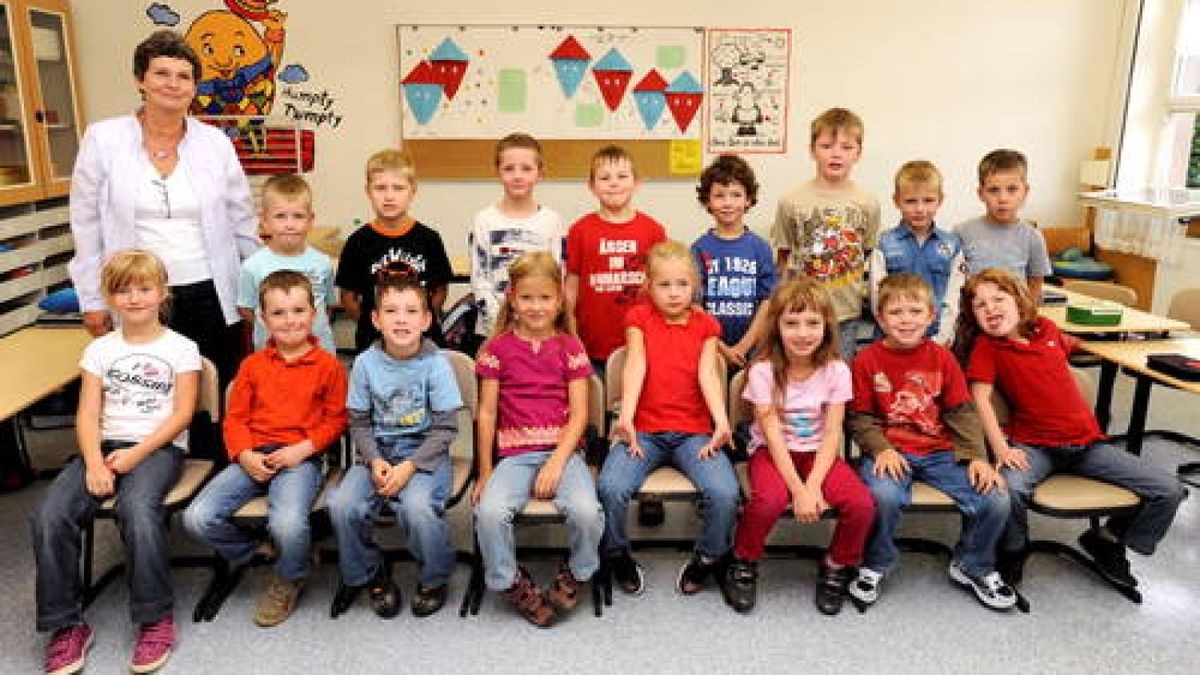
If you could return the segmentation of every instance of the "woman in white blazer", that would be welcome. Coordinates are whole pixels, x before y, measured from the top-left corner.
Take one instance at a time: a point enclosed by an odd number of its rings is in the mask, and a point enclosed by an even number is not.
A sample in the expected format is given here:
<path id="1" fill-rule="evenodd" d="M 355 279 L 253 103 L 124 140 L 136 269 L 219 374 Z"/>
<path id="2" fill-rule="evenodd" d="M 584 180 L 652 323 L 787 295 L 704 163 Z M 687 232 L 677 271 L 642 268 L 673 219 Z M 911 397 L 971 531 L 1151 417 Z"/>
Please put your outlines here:
<path id="1" fill-rule="evenodd" d="M 70 195 L 70 218 L 76 252 L 68 268 L 80 299 L 86 327 L 95 336 L 112 330 L 111 318 L 100 292 L 100 271 L 106 258 L 117 251 L 135 247 L 150 250 L 166 263 L 171 294 L 170 327 L 196 341 L 202 354 L 215 363 L 225 383 L 234 376 L 241 351 L 241 327 L 236 305 L 240 261 L 261 246 L 249 185 L 226 133 L 187 116 L 202 68 L 194 51 L 172 30 L 157 31 L 137 46 L 132 65 L 143 106 L 133 114 L 110 119 L 88 126 L 75 164 Z"/>

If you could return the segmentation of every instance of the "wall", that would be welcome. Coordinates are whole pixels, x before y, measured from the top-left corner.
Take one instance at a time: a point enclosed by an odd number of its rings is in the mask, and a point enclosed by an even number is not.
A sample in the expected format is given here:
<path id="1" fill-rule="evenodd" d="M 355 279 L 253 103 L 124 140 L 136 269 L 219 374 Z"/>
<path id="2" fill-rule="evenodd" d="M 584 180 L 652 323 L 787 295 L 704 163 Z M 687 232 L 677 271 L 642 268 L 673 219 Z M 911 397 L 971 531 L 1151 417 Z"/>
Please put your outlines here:
<path id="1" fill-rule="evenodd" d="M 338 130 L 319 130 L 315 181 L 319 222 L 348 227 L 353 218 L 370 215 L 362 194 L 362 162 L 374 149 L 399 142 L 396 23 L 570 23 L 674 26 L 684 22 L 716 27 L 790 27 L 794 32 L 792 98 L 788 156 L 752 156 L 764 189 L 749 221 L 760 233 L 768 230 L 776 197 L 812 174 L 806 150 L 808 121 L 819 111 L 838 104 L 858 111 L 866 121 L 865 151 L 855 175 L 885 202 L 885 221 L 896 218 L 890 203 L 891 177 L 903 161 L 923 157 L 936 162 L 947 176 L 947 197 L 941 220 L 950 224 L 978 212 L 973 171 L 983 152 L 1002 145 L 1022 149 L 1030 156 L 1032 188 L 1026 214 L 1046 225 L 1070 225 L 1080 220 L 1073 198 L 1080 159 L 1090 158 L 1092 147 L 1110 142 L 1113 83 L 1117 78 L 1121 22 L 1128 0 L 1100 2 L 1093 0 L 910 0 L 761 0 L 750 3 L 646 2 L 642 0 L 560 0 L 551 14 L 485 0 L 441 0 L 433 4 L 406 0 L 357 0 L 352 3 L 323 3 L 281 0 L 277 7 L 289 12 L 284 63 L 302 62 L 312 76 L 311 86 L 327 88 L 344 118 Z M 138 104 L 129 74 L 132 47 L 153 28 L 144 13 L 149 1 L 73 2 L 86 115 L 90 121 L 130 111 Z M 497 197 L 499 187 L 489 182 L 422 183 L 413 213 L 440 228 L 452 254 L 465 251 L 465 234 L 472 212 Z M 706 225 L 707 217 L 696 202 L 691 182 L 647 183 L 637 199 L 644 209 L 664 222 L 673 236 L 690 241 Z M 594 206 L 583 183 L 550 181 L 538 189 L 542 200 L 570 220 Z M 204 10 L 224 8 L 219 0 L 175 0 L 169 4 L 187 23 Z"/>

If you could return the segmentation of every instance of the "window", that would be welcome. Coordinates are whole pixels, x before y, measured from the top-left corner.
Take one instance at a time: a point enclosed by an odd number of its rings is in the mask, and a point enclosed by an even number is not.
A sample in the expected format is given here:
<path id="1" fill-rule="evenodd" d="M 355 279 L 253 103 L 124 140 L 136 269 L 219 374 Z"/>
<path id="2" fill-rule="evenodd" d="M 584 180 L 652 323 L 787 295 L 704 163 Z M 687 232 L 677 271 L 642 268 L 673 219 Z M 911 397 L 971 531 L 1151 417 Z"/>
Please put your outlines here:
<path id="1" fill-rule="evenodd" d="M 1185 185 L 1190 188 L 1200 188 L 1200 100 L 1200 0 L 1186 0 L 1179 26 L 1172 89 L 1168 102 L 1169 118 L 1165 148 L 1168 164 L 1168 181 L 1171 186 Z"/>

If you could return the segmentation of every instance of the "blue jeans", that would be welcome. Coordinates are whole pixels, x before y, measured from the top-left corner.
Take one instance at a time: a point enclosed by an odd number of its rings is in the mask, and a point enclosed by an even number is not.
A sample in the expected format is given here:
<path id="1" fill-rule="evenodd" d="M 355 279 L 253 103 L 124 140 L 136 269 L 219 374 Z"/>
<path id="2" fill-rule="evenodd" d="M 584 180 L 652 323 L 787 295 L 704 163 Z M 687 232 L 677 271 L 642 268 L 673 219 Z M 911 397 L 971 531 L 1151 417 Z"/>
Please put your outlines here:
<path id="1" fill-rule="evenodd" d="M 945 451 L 924 455 L 903 454 L 912 469 L 899 481 L 885 476 L 875 476 L 873 457 L 864 457 L 860 472 L 861 477 L 871 492 L 876 504 L 876 519 L 868 540 L 863 566 L 885 575 L 894 568 L 899 555 L 893 537 L 902 512 L 911 502 L 911 487 L 914 479 L 918 479 L 946 493 L 955 503 L 962 515 L 961 536 L 955 548 L 955 559 L 967 573 L 973 576 L 982 576 L 995 570 L 995 548 L 1009 515 L 1009 497 L 1005 492 L 995 489 L 987 495 L 980 494 L 971 486 L 966 468 L 956 463 L 952 452 Z"/>
<path id="2" fill-rule="evenodd" d="M 1000 545 L 1009 552 L 1024 549 L 1028 541 L 1027 505 L 1036 486 L 1052 473 L 1063 472 L 1094 478 L 1129 489 L 1142 498 L 1142 506 L 1136 513 L 1110 517 L 1107 527 L 1132 550 L 1147 555 L 1153 554 L 1157 544 L 1165 535 L 1187 491 L 1175 476 L 1148 465 L 1146 461 L 1105 441 L 1086 446 L 1055 447 L 1027 445 L 1015 445 L 1025 451 L 1031 467 L 1024 471 L 1006 467 L 1002 471 L 1011 493 L 1011 513 Z"/>
<path id="3" fill-rule="evenodd" d="M 251 559 L 259 539 L 249 530 L 230 522 L 231 515 L 252 499 L 264 495 L 268 496 L 268 530 L 279 552 L 275 568 L 277 575 L 288 581 L 304 580 L 309 576 L 311 564 L 311 537 L 309 519 L 311 508 L 321 488 L 322 472 L 320 455 L 304 461 L 294 468 L 283 469 L 265 483 L 256 482 L 238 463 L 229 465 L 210 481 L 183 514 L 183 525 L 192 538 L 211 547 L 224 559 L 235 565 L 244 564 Z"/>
<path id="4" fill-rule="evenodd" d="M 164 496 L 180 478 L 184 450 L 168 444 L 151 453 L 128 473 L 117 477 L 115 514 L 117 526 L 126 548 L 126 562 L 132 622 L 142 624 L 156 621 L 173 611 L 173 592 L 170 580 L 167 513 L 163 505 Z M 36 626 L 38 631 L 51 631 L 82 622 L 81 602 L 83 593 L 80 563 L 82 526 L 92 520 L 103 501 L 87 492 L 85 478 L 86 470 L 82 457 L 75 457 L 56 477 L 32 517 L 32 537 L 36 563 Z M 104 453 L 134 444 L 106 442 L 101 446 Z"/>
<path id="5" fill-rule="evenodd" d="M 597 483 L 597 491 L 605 513 L 603 549 L 607 555 L 615 555 L 629 550 L 630 544 L 626 530 L 628 502 L 652 470 L 665 463 L 671 463 L 686 475 L 702 493 L 699 505 L 702 529 L 696 548 L 697 552 L 708 557 L 721 557 L 730 550 L 740 494 L 739 485 L 730 461 L 723 451 L 708 459 L 699 459 L 698 452 L 711 438 L 707 435 L 676 432 L 638 433 L 638 440 L 644 452 L 643 458 L 632 458 L 625 443 L 619 443 L 610 449 Z"/>
<path id="6" fill-rule="evenodd" d="M 427 589 L 447 584 L 455 562 L 455 552 L 451 545 L 449 526 L 444 517 L 446 505 L 452 486 L 452 468 L 448 458 L 444 458 L 431 473 L 416 471 L 405 486 L 391 499 L 377 494 L 369 468 L 360 464 L 352 467 L 329 498 L 329 509 L 339 549 L 339 566 L 343 582 L 348 585 L 361 586 L 367 584 L 384 562 L 381 552 L 372 537 L 373 525 L 385 504 L 389 504 L 407 533 L 409 550 L 420 566 L 419 583 Z M 406 458 L 416 447 L 389 449 L 380 444 L 385 458 L 394 465 Z"/>
<path id="7" fill-rule="evenodd" d="M 858 338 L 859 328 L 862 323 L 861 319 L 854 318 L 842 321 L 838 323 L 839 349 L 842 360 L 848 364 L 852 362 L 858 351 Z"/>
<path id="8" fill-rule="evenodd" d="M 513 518 L 531 498 L 537 474 L 550 456 L 551 450 L 524 453 L 501 459 L 490 476 L 475 513 L 477 535 L 486 570 L 486 583 L 492 590 L 507 590 L 515 582 L 517 568 L 513 527 Z M 569 535 L 570 569 L 576 580 L 585 581 L 591 578 L 598 566 L 599 545 L 604 526 L 604 515 L 596 496 L 595 485 L 582 457 L 574 452 L 565 463 L 553 501 L 565 517 Z"/>

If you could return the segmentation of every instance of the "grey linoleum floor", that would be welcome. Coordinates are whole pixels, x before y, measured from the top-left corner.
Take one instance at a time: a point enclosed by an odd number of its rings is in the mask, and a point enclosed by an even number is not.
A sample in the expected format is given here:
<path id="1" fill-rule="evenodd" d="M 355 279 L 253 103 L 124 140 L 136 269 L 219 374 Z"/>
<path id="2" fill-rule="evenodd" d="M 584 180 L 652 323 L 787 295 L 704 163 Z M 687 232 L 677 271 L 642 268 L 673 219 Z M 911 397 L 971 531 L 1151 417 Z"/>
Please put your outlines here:
<path id="1" fill-rule="evenodd" d="M 814 563 L 779 557 L 763 563 L 758 609 L 746 617 L 733 614 L 715 589 L 685 599 L 672 586 L 687 553 L 664 549 L 639 553 L 650 582 L 643 597 L 617 595 L 603 618 L 594 618 L 586 604 L 551 630 L 537 630 L 518 618 L 498 594 L 488 593 L 479 616 L 463 620 L 456 613 L 469 570 L 461 565 L 453 578 L 451 605 L 433 617 L 418 620 L 406 613 L 389 622 L 374 617 L 364 600 L 335 622 L 327 617 L 336 571 L 329 565 L 318 567 L 295 615 L 280 627 L 264 631 L 250 623 L 255 599 L 266 582 L 267 568 L 253 569 L 213 623 L 192 624 L 189 615 L 209 575 L 206 570 L 176 569 L 178 645 L 163 673 L 386 673 L 402 672 L 543 673 L 976 673 L 1200 673 L 1200 494 L 1193 494 L 1155 557 L 1130 556 L 1146 600 L 1135 606 L 1069 560 L 1037 555 L 1028 565 L 1024 591 L 1034 607 L 1029 615 L 992 613 L 946 579 L 944 558 L 918 553 L 904 553 L 900 569 L 886 580 L 879 605 L 862 615 L 849 606 L 834 619 L 817 614 L 813 606 Z M 0 498 L 0 586 L 0 673 L 38 673 L 44 639 L 34 631 L 32 554 L 29 547 L 28 514 L 47 486 L 45 482 Z M 98 636 L 85 673 L 126 673 L 133 636 L 123 579 L 111 586 L 86 613 Z M 1200 434 L 1200 397 L 1155 389 L 1149 426 Z M 910 515 L 903 532 L 952 542 L 957 530 L 956 518 Z M 42 432 L 32 436 L 38 465 L 53 466 L 70 442 L 69 432 Z M 1200 456 L 1196 451 L 1153 440 L 1146 447 L 1147 459 L 1165 467 Z M 1034 536 L 1072 542 L 1082 524 L 1035 517 Z M 694 523 L 689 507 L 670 505 L 666 524 L 649 535 L 688 536 Z M 804 527 L 790 523 L 777 526 L 774 541 L 827 541 L 827 525 Z M 120 557 L 121 548 L 112 526 L 99 527 L 99 568 Z M 461 504 L 452 513 L 457 544 L 467 549 L 469 515 Z M 1121 377 L 1114 420 L 1123 425 L 1132 386 Z M 408 600 L 415 579 L 411 563 L 399 563 L 395 569 Z M 547 526 L 522 538 L 531 543 L 560 542 L 558 531 Z M 199 551 L 179 534 L 176 519 L 173 552 Z M 533 564 L 536 576 L 547 581 L 553 567 L 546 562 Z"/>

